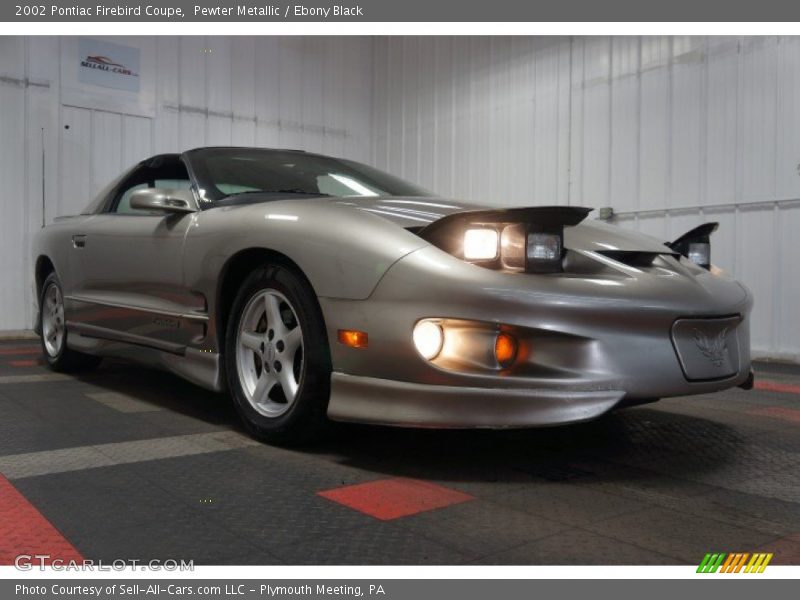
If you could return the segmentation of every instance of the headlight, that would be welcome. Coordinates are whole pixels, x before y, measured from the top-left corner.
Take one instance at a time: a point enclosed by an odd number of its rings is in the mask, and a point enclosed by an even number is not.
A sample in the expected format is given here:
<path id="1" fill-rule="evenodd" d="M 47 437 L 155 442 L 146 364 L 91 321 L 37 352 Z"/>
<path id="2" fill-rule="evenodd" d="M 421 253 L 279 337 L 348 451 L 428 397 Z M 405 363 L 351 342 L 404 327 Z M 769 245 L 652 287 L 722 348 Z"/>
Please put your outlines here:
<path id="1" fill-rule="evenodd" d="M 485 268 L 504 271 L 538 273 L 561 273 L 564 254 L 563 232 L 565 226 L 575 226 L 587 216 L 591 209 L 584 207 L 544 206 L 540 207 L 524 207 L 457 212 L 437 220 L 416 232 L 421 237 L 437 247 L 452 255 Z"/>
<path id="2" fill-rule="evenodd" d="M 682 255 L 695 264 L 710 271 L 711 264 L 710 259 L 711 259 L 710 236 L 719 226 L 719 222 L 707 222 L 687 232 L 672 242 L 665 243 L 668 247 Z"/>
<path id="3" fill-rule="evenodd" d="M 528 260 L 528 270 L 539 273 L 548 272 L 556 272 L 561 270 L 562 244 L 562 239 L 560 233 L 544 232 L 533 232 L 528 234 L 526 255 Z"/>
<path id="4" fill-rule="evenodd" d="M 502 266 L 508 270 L 519 271 L 524 271 L 526 264 L 526 232 L 527 228 L 523 223 L 504 226 L 501 237 L 501 256 Z"/>
<path id="5" fill-rule="evenodd" d="M 562 247 L 562 231 L 547 230 L 523 224 L 499 224 L 494 227 L 469 228 L 464 232 L 463 255 L 464 259 L 486 267 L 519 272 L 526 271 L 536 273 L 551 273 L 561 271 Z"/>
<path id="6" fill-rule="evenodd" d="M 498 231 L 494 229 L 484 228 L 466 230 L 464 237 L 464 258 L 468 260 L 491 260 L 496 259 L 498 254 L 499 236 Z"/>
<path id="7" fill-rule="evenodd" d="M 710 264 L 710 243 L 690 243 L 688 246 L 688 253 L 687 258 L 694 263 L 705 268 L 709 268 Z"/>
<path id="8" fill-rule="evenodd" d="M 551 261 L 560 258 L 561 250 L 561 241 L 559 236 L 554 234 L 538 233 L 532 233 L 528 235 L 527 252 L 527 256 L 529 260 L 540 260 Z"/>

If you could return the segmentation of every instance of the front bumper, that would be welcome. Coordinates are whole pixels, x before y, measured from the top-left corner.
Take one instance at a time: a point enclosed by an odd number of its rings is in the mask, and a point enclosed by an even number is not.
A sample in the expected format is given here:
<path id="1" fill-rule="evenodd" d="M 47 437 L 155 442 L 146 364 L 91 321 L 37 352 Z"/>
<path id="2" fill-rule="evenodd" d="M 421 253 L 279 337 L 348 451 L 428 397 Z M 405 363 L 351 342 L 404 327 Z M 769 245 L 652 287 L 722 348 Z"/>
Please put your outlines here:
<path id="1" fill-rule="evenodd" d="M 483 269 L 422 249 L 395 263 L 369 298 L 362 301 L 320 298 L 330 340 L 336 340 L 336 328 L 355 329 L 369 333 L 369 348 L 354 348 L 331 343 L 334 372 L 329 416 L 339 420 L 431 427 L 526 427 L 567 423 L 594 418 L 618 405 L 636 404 L 666 397 L 711 393 L 745 383 L 750 371 L 749 315 L 753 296 L 735 281 L 715 277 L 705 271 L 693 274 L 680 266 L 648 272 L 630 268 L 622 275 L 583 277 L 513 276 Z M 512 367 L 501 370 L 471 350 L 481 344 L 454 346 L 463 359 L 457 364 L 440 359 L 424 360 L 412 345 L 412 330 L 419 318 L 444 319 L 451 326 L 469 330 L 489 348 L 487 331 L 509 331 L 520 343 L 520 354 Z M 708 330 L 705 343 L 696 346 L 690 335 L 704 323 L 734 316 L 735 325 Z M 727 331 L 724 345 L 717 330 Z M 687 320 L 691 327 L 673 328 Z M 725 352 L 725 361 L 713 353 Z"/>
<path id="2" fill-rule="evenodd" d="M 540 389 L 491 389 L 420 384 L 334 373 L 331 379 L 331 397 L 327 414 L 332 420 L 414 427 L 459 428 L 522 428 L 566 424 L 590 420 L 600 416 L 618 404 L 626 393 L 618 390 L 571 392 Z"/>

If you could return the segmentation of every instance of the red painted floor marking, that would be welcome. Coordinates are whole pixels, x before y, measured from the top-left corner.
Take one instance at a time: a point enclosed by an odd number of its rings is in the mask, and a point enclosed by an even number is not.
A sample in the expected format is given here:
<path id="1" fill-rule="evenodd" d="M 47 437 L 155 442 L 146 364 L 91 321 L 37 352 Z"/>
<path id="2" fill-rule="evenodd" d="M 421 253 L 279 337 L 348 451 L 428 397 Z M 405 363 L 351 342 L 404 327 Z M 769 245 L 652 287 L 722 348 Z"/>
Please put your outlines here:
<path id="1" fill-rule="evenodd" d="M 776 382 L 772 381 L 761 381 L 757 380 L 754 384 L 754 389 L 766 391 L 785 393 L 800 394 L 800 385 L 796 385 Z"/>
<path id="2" fill-rule="evenodd" d="M 318 495 L 380 520 L 391 520 L 464 502 L 474 500 L 473 496 L 428 482 L 404 478 L 393 478 L 348 486 L 320 492 Z"/>
<path id="3" fill-rule="evenodd" d="M 790 408 L 774 406 L 769 406 L 769 407 L 755 408 L 747 411 L 747 414 L 777 418 L 794 422 L 800 423 L 800 410 Z"/>
<path id="4" fill-rule="evenodd" d="M 11 348 L 4 347 L 0 348 L 0 356 L 6 356 L 29 355 L 41 354 L 43 352 L 39 346 L 30 346 L 28 347 L 9 347 Z"/>
<path id="5" fill-rule="evenodd" d="M 32 359 L 28 360 L 16 360 L 8 361 L 8 365 L 15 367 L 32 367 L 37 366 L 43 364 L 43 361 L 40 359 Z"/>
<path id="6" fill-rule="evenodd" d="M 53 560 L 72 561 L 81 561 L 83 557 L 47 520 L 4 476 L 0 475 L 0 565 L 13 565 L 16 557 L 20 555 L 50 555 L 44 562 L 49 565 Z"/>

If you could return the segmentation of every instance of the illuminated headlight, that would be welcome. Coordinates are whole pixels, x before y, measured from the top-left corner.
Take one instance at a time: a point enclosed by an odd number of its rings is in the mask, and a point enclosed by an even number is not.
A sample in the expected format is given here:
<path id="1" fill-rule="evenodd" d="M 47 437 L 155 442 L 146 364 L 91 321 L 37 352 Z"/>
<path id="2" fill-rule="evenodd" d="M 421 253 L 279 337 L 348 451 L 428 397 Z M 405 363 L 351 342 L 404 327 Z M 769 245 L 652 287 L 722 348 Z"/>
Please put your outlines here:
<path id="1" fill-rule="evenodd" d="M 688 254 L 687 258 L 692 262 L 707 269 L 710 265 L 710 244 L 699 242 L 697 243 L 690 243 L 688 249 Z"/>
<path id="2" fill-rule="evenodd" d="M 492 260 L 496 258 L 498 254 L 499 236 L 498 232 L 494 229 L 482 228 L 466 230 L 464 237 L 464 258 L 468 260 Z"/>
<path id="3" fill-rule="evenodd" d="M 485 267 L 518 272 L 526 271 L 539 274 L 560 272 L 563 247 L 562 236 L 562 228 L 544 228 L 523 224 L 497 224 L 493 227 L 476 224 L 464 231 L 463 246 L 463 256 L 465 260 L 478 263 Z"/>
<path id="4" fill-rule="evenodd" d="M 444 340 L 444 334 L 441 325 L 432 321 L 420 321 L 415 326 L 413 332 L 413 342 L 418 352 L 427 360 L 432 360 L 438 355 L 442 348 Z"/>

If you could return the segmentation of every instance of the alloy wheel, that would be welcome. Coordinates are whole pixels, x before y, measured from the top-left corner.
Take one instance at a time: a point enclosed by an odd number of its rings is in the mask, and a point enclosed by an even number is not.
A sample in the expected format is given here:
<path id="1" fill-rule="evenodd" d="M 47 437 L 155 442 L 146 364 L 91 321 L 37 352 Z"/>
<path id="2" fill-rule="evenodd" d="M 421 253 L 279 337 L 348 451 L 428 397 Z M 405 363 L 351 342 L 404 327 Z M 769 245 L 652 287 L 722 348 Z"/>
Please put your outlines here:
<path id="1" fill-rule="evenodd" d="M 43 300 L 42 313 L 41 317 L 42 321 L 42 331 L 46 352 L 52 357 L 56 357 L 61 352 L 64 341 L 65 333 L 65 325 L 63 299 L 59 288 L 56 284 L 51 283 L 45 292 Z"/>
<path id="2" fill-rule="evenodd" d="M 289 410 L 297 397 L 303 371 L 303 335 L 295 309 L 283 294 L 273 289 L 264 289 L 257 293 L 249 300 L 242 313 L 237 332 L 236 349 L 237 370 L 241 387 L 250 405 L 262 415 L 273 418 L 281 416 Z"/>

